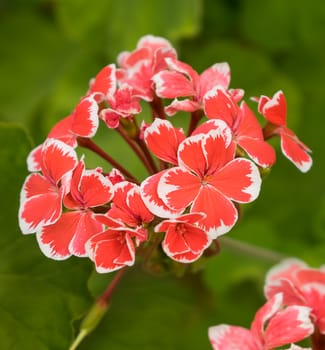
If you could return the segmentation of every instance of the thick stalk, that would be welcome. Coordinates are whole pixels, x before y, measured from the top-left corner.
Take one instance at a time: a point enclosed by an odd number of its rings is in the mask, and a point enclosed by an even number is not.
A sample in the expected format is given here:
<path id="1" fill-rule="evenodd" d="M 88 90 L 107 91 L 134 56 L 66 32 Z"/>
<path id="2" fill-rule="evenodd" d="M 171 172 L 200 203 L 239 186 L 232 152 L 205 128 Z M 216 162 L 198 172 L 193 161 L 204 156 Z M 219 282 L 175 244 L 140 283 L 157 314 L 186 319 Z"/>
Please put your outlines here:
<path id="1" fill-rule="evenodd" d="M 187 134 L 189 136 L 190 136 L 197 126 L 199 122 L 203 116 L 203 111 L 201 110 L 197 110 L 199 111 L 192 112 L 191 115 L 190 123 L 189 128 Z"/>

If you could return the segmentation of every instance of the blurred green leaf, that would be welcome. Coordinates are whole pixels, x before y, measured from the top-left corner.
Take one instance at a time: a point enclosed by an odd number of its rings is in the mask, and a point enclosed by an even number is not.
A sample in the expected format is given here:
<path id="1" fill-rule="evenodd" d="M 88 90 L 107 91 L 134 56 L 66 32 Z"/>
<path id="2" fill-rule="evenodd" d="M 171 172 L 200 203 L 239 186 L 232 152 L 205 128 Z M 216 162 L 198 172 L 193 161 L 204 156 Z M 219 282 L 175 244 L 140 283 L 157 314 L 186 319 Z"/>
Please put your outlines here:
<path id="1" fill-rule="evenodd" d="M 177 279 L 170 277 L 158 277 L 146 274 L 135 268 L 131 268 L 123 278 L 113 297 L 111 307 L 100 325 L 80 346 L 80 350 L 89 350 L 93 349 L 100 350 L 110 348 L 117 350 L 139 349 L 146 350 L 180 349 L 185 348 L 190 350 L 205 349 L 210 349 L 207 334 L 207 329 L 215 320 L 216 311 L 213 298 L 200 279 L 200 275 L 194 275 L 184 279 Z M 101 286 L 104 286 L 110 278 L 101 276 L 93 276 L 90 287 L 97 294 Z"/>
<path id="2" fill-rule="evenodd" d="M 177 1 L 169 0 L 156 0 L 152 1 L 140 0 L 131 1 L 125 0 L 116 1 L 110 0 L 96 0 L 90 4 L 89 2 L 84 0 L 80 2 L 61 0 L 58 3 L 57 13 L 59 22 L 67 33 L 72 37 L 82 41 L 84 37 L 89 38 L 91 35 L 93 41 L 106 39 L 105 43 L 107 52 L 112 53 L 112 47 L 115 50 L 114 57 L 121 51 L 133 49 L 139 38 L 144 35 L 149 34 L 164 36 L 173 41 L 185 37 L 190 37 L 199 32 L 202 7 L 202 0 L 181 0 Z"/>
<path id="3" fill-rule="evenodd" d="M 1 256 L 0 273 L 0 349 L 52 350 L 67 349 L 73 335 L 72 324 L 73 319 L 79 318 L 88 306 L 90 301 L 85 282 L 92 268 L 91 264 L 87 261 L 71 259 L 65 262 L 54 262 L 42 255 L 37 245 L 35 236 L 23 237 L 19 231 L 17 219 L 19 192 L 26 175 L 25 159 L 30 149 L 30 142 L 23 129 L 16 125 L 0 123 L 0 150 L 1 188 L 5 190 L 2 196 L 0 207 L 1 212 L 0 223 L 2 230 L 0 237 L 0 252 Z"/>

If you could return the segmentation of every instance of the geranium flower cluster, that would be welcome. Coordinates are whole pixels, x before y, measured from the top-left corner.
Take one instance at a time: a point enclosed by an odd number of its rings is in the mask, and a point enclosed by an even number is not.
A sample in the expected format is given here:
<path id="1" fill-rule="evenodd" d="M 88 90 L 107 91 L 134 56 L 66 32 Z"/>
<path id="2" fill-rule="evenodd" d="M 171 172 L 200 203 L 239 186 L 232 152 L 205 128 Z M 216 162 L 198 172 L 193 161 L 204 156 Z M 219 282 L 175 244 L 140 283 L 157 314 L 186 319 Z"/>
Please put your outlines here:
<path id="1" fill-rule="evenodd" d="M 321 350 L 325 348 L 325 266 L 319 269 L 309 268 L 303 261 L 296 259 L 286 259 L 271 269 L 266 276 L 265 286 L 264 290 L 267 301 L 257 312 L 251 325 L 250 329 L 223 324 L 209 328 L 209 339 L 214 350 L 269 350 L 290 345 L 290 350 L 307 349 Z M 310 337 L 312 348 L 303 348 L 293 343 L 299 342 Z"/>
<path id="2" fill-rule="evenodd" d="M 229 232 L 236 223 L 240 204 L 253 202 L 259 194 L 261 185 L 261 172 L 274 165 L 276 158 L 274 148 L 266 141 L 273 136 L 280 136 L 282 153 L 302 172 L 308 171 L 312 163 L 309 150 L 286 125 L 286 101 L 283 91 L 278 91 L 272 96 L 254 97 L 258 111 L 265 119 L 265 126 L 261 126 L 253 111 L 243 99 L 244 89 L 230 88 L 230 66 L 225 62 L 213 64 L 200 75 L 189 65 L 178 59 L 176 51 L 166 39 L 149 35 L 140 39 L 134 51 L 120 53 L 116 63 L 108 64 L 91 80 L 87 91 L 69 115 L 57 123 L 49 133 L 47 139 L 30 153 L 27 160 L 28 168 L 31 173 L 24 182 L 20 199 L 19 222 L 23 234 L 35 233 L 41 250 L 48 257 L 59 260 L 72 256 L 87 257 L 93 261 L 98 272 L 109 272 L 135 264 L 136 258 L 148 260 L 158 250 L 177 262 L 190 263 L 200 258 L 219 236 Z M 147 178 L 138 179 L 129 171 L 127 162 L 116 161 L 108 152 L 117 145 L 108 143 L 101 147 L 95 143 L 98 127 L 104 127 L 110 132 L 118 132 L 147 169 Z M 101 168 L 87 169 L 85 156 L 78 157 L 77 147 L 88 148 L 104 158 L 112 166 L 107 173 Z M 188 123 L 187 130 L 174 126 L 173 116 L 181 112 Z M 151 107 L 152 119 L 143 118 L 142 108 L 145 102 Z M 279 296 L 271 303 L 279 305 Z"/>

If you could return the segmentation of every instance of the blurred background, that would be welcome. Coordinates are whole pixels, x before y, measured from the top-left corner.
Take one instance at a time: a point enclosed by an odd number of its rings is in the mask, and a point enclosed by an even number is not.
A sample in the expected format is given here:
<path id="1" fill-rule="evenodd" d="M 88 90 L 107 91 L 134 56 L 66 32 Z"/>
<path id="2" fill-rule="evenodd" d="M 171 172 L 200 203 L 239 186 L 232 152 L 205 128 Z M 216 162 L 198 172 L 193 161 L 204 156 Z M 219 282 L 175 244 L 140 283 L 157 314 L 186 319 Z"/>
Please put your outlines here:
<path id="1" fill-rule="evenodd" d="M 276 251 L 286 256 L 297 256 L 316 268 L 325 263 L 325 228 L 324 141 L 325 123 L 324 114 L 325 92 L 325 2 L 321 0 L 241 0 L 28 0 L 0 0 L 0 167 L 1 171 L 0 184 L 0 349 L 68 349 L 81 317 L 91 305 L 93 300 L 107 285 L 111 276 L 94 274 L 92 263 L 83 259 L 70 259 L 64 262 L 51 261 L 41 254 L 34 236 L 22 237 L 17 224 L 19 192 L 27 174 L 25 159 L 31 148 L 42 142 L 53 125 L 71 112 L 81 96 L 85 94 L 89 81 L 105 65 L 114 62 L 121 51 L 134 49 L 141 35 L 152 34 L 168 38 L 177 50 L 179 58 L 200 72 L 217 62 L 228 61 L 232 71 L 231 88 L 244 88 L 249 106 L 256 109 L 249 96 L 272 95 L 281 88 L 286 94 L 288 106 L 288 126 L 312 149 L 314 164 L 309 173 L 302 174 L 280 154 L 277 139 L 274 144 L 278 152 L 277 162 L 263 183 L 260 196 L 253 204 L 244 207 L 244 216 L 227 237 Z M 272 264 L 222 246 L 221 253 L 209 261 L 201 272 L 183 279 L 167 276 L 154 276 L 135 268 L 128 273 L 117 290 L 111 308 L 100 325 L 80 346 L 81 350 L 172 349 L 210 349 L 206 331 L 209 326 L 221 323 L 249 326 L 257 308 L 264 302 L 263 285 L 265 274 Z M 118 139 L 103 133 L 98 138 L 121 159 L 130 159 L 127 149 L 120 147 Z M 141 175 L 142 169 L 131 159 L 128 165 Z"/>

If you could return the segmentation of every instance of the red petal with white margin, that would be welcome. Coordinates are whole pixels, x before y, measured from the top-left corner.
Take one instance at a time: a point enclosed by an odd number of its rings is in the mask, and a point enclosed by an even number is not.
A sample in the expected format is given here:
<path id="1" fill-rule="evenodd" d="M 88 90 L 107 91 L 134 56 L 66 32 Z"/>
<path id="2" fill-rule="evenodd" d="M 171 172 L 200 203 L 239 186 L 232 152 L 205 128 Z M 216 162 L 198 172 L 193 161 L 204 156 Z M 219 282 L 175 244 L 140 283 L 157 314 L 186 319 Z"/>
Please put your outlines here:
<path id="1" fill-rule="evenodd" d="M 305 146 L 300 142 L 296 136 L 287 129 L 285 129 L 280 133 L 281 139 L 281 148 L 283 153 L 301 172 L 305 173 L 311 168 L 312 164 L 312 159 L 307 150 Z"/>
<path id="2" fill-rule="evenodd" d="M 211 185 L 206 185 L 201 187 L 198 195 L 195 199 L 191 208 L 191 212 L 202 212 L 206 214 L 206 218 L 202 219 L 198 226 L 205 230 L 211 239 L 214 239 L 221 235 L 226 233 L 231 230 L 238 218 L 238 214 L 236 209 L 232 202 L 228 199 Z"/>
<path id="3" fill-rule="evenodd" d="M 109 179 L 97 171 L 95 170 L 86 170 L 83 175 L 81 179 L 80 186 L 80 194 L 82 195 L 84 207 L 89 208 L 98 206 L 103 205 L 107 203 L 112 199 L 114 190 L 112 184 Z"/>
<path id="4" fill-rule="evenodd" d="M 307 307 L 301 306 L 288 306 L 286 309 L 275 314 L 270 320 L 266 328 L 264 337 L 265 341 L 265 349 L 271 349 L 276 348 L 287 344 L 297 342 L 302 340 L 306 338 L 311 335 L 314 331 L 314 327 L 310 319 L 310 313 L 311 309 Z"/>
<path id="5" fill-rule="evenodd" d="M 73 148 L 61 141 L 53 139 L 49 139 L 43 144 L 42 155 L 42 171 L 45 177 L 54 184 L 56 184 L 62 179 L 64 175 L 73 170 L 77 164 L 77 156 Z"/>
<path id="6" fill-rule="evenodd" d="M 201 106 L 198 102 L 188 99 L 181 100 L 175 99 L 174 99 L 171 104 L 165 107 L 165 111 L 168 116 L 172 116 L 178 112 L 179 111 L 189 112 L 193 112 L 201 108 Z"/>
<path id="7" fill-rule="evenodd" d="M 250 331 L 244 328 L 240 327 L 221 324 L 222 325 L 214 326 L 209 328 L 208 333 L 209 339 L 214 350 L 261 350 L 261 348 L 257 346 L 252 335 Z"/>
<path id="8" fill-rule="evenodd" d="M 198 253 L 194 253 L 190 251 L 173 255 L 170 255 L 169 257 L 174 260 L 181 263 L 191 263 L 197 260 L 202 256 L 203 252 L 203 250 Z"/>
<path id="9" fill-rule="evenodd" d="M 211 119 L 201 124 L 193 131 L 192 136 L 200 134 L 206 134 L 211 131 L 214 130 L 218 131 L 218 133 L 222 135 L 225 141 L 226 146 L 228 147 L 232 141 L 232 134 L 231 130 L 223 120 L 219 119 Z"/>
<path id="10" fill-rule="evenodd" d="M 201 182 L 200 178 L 185 170 L 179 167 L 175 167 L 165 171 L 162 175 L 160 179 L 158 184 L 157 191 L 158 195 L 167 206 L 168 207 L 177 212 L 182 212 L 187 206 L 193 202 L 199 191 L 201 186 Z"/>
<path id="11" fill-rule="evenodd" d="M 238 108 L 239 108 L 230 95 L 225 90 L 218 86 L 216 86 L 205 94 L 203 101 L 203 105 L 205 113 L 209 119 L 220 119 L 226 122 L 233 131 L 238 113 Z"/>
<path id="12" fill-rule="evenodd" d="M 95 264 L 97 272 L 102 273 L 111 272 L 122 268 L 125 266 L 133 266 L 135 259 L 135 249 L 131 238 L 126 232 L 122 231 L 107 230 L 92 237 L 87 243 L 86 248 L 90 258 Z"/>
<path id="13" fill-rule="evenodd" d="M 103 68 L 97 75 L 90 88 L 89 94 L 95 93 L 99 93 L 103 94 L 106 98 L 111 98 L 113 97 L 116 90 L 116 69 L 115 64 L 110 64 Z"/>
<path id="14" fill-rule="evenodd" d="M 285 279 L 293 280 L 295 274 L 298 270 L 303 269 L 308 267 L 306 263 L 301 260 L 294 258 L 287 258 L 289 259 L 285 259 L 278 264 L 272 267 L 268 272 L 266 276 L 266 284 L 275 283 L 280 279 L 286 278 Z"/>
<path id="15" fill-rule="evenodd" d="M 99 123 L 98 114 L 98 105 L 92 94 L 90 96 L 83 98 L 78 104 L 75 109 L 73 113 L 73 119 L 71 127 L 71 131 L 78 136 L 90 138 L 96 134 L 98 127 Z"/>
<path id="16" fill-rule="evenodd" d="M 147 145 L 154 155 L 159 158 L 172 164 L 177 164 L 177 152 L 179 145 L 185 138 L 183 130 L 174 128 L 172 124 L 169 121 L 157 118 L 156 118 L 152 124 L 148 127 L 146 129 L 144 133 L 144 139 Z"/>
<path id="17" fill-rule="evenodd" d="M 258 169 L 254 163 L 249 160 L 242 158 L 236 158 L 228 163 L 221 169 L 213 175 L 206 181 L 211 184 L 224 195 L 230 199 L 242 203 L 248 203 L 256 199 L 259 193 L 261 185 L 261 178 Z"/>
<path id="18" fill-rule="evenodd" d="M 218 85 L 225 89 L 229 88 L 230 78 L 230 68 L 228 63 L 225 62 L 221 63 L 217 63 L 205 70 L 200 76 L 200 90 L 201 99 L 209 90 Z"/>
<path id="19" fill-rule="evenodd" d="M 132 212 L 134 217 L 133 222 L 137 224 L 138 225 L 151 222 L 154 218 L 154 216 L 148 209 L 145 205 L 141 197 L 140 190 L 138 186 L 134 186 L 133 188 L 128 191 L 127 195 L 126 202 L 128 206 Z"/>
<path id="20" fill-rule="evenodd" d="M 180 214 L 182 210 L 174 210 L 168 207 L 162 200 L 158 195 L 157 191 L 157 187 L 161 177 L 165 171 L 162 171 L 149 177 L 142 182 L 140 187 L 140 191 L 142 199 L 144 203 L 151 213 L 159 217 L 166 218 L 174 217 Z"/>
<path id="21" fill-rule="evenodd" d="M 236 140 L 238 144 L 247 154 L 254 162 L 263 168 L 270 167 L 275 163 L 276 159 L 276 154 L 272 146 L 265 142 L 265 141 L 254 138 L 246 137 L 241 137 Z"/>
<path id="22" fill-rule="evenodd" d="M 62 204 L 62 191 L 60 191 L 49 183 L 45 178 L 38 174 L 32 174 L 26 178 L 21 194 L 19 213 L 19 224 L 21 231 L 25 234 L 34 232 L 40 229 L 42 226 L 51 224 L 58 220 L 62 211 L 61 202 Z"/>
<path id="23" fill-rule="evenodd" d="M 71 130 L 73 119 L 73 115 L 70 115 L 61 120 L 53 127 L 48 135 L 48 138 L 58 139 L 72 147 L 75 148 L 77 147 L 77 139 L 76 135 L 71 132 Z"/>
<path id="24" fill-rule="evenodd" d="M 41 171 L 42 154 L 42 150 L 43 144 L 41 144 L 33 149 L 29 154 L 27 157 L 27 163 L 28 171 L 31 172 L 36 172 Z"/>
<path id="25" fill-rule="evenodd" d="M 158 97 L 165 98 L 174 98 L 178 97 L 195 96 L 196 92 L 193 87 L 193 84 L 182 74 L 178 72 L 165 70 L 158 73 L 154 75 L 152 79 L 155 84 L 155 90 Z"/>
<path id="26" fill-rule="evenodd" d="M 201 254 L 204 250 L 209 244 L 210 240 L 205 231 L 200 228 L 190 224 L 182 223 L 172 223 L 167 230 L 162 246 L 167 255 L 171 256 L 189 251 L 196 255 L 197 254 Z"/>
<path id="27" fill-rule="evenodd" d="M 259 110 L 261 110 L 265 118 L 270 122 L 276 125 L 283 126 L 287 125 L 286 124 L 286 100 L 283 92 L 281 90 L 277 92 L 276 92 L 272 98 L 266 101 L 266 99 L 261 97 L 259 104 L 263 102 L 263 106 L 262 109 L 259 105 Z"/>
<path id="28" fill-rule="evenodd" d="M 103 230 L 104 226 L 97 221 L 95 214 L 90 211 L 76 211 L 64 213 L 56 223 L 42 228 L 42 229 L 37 235 L 38 242 L 42 251 L 47 257 L 58 260 L 62 260 L 74 255 L 82 257 L 86 256 L 85 245 L 89 238 Z"/>

